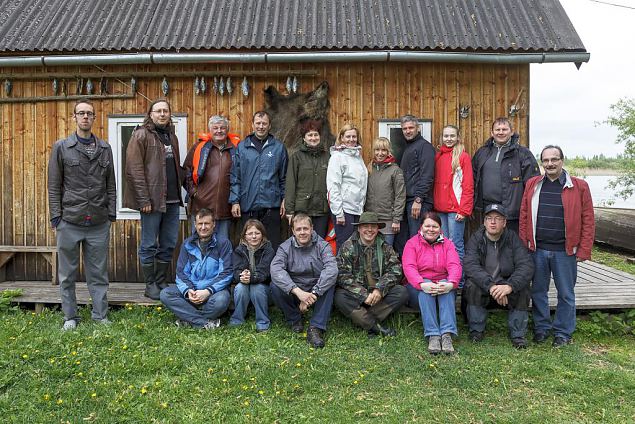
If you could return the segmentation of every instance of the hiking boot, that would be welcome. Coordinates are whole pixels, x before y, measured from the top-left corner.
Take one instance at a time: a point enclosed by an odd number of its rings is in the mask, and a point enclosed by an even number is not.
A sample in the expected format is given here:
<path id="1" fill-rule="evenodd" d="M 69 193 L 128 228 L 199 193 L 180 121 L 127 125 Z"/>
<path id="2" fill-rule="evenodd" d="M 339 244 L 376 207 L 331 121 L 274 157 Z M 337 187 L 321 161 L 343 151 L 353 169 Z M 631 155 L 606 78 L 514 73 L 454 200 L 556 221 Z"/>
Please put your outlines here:
<path id="1" fill-rule="evenodd" d="M 441 336 L 441 349 L 443 353 L 447 355 L 451 355 L 455 353 L 455 352 L 452 341 L 452 337 L 451 333 L 446 333 Z"/>
<path id="2" fill-rule="evenodd" d="M 429 338 L 428 351 L 430 354 L 435 355 L 440 353 L 442 349 L 441 348 L 441 337 L 439 336 L 430 336 Z"/>
<path id="3" fill-rule="evenodd" d="M 202 328 L 205 330 L 211 330 L 219 328 L 221 323 L 220 320 L 221 319 L 216 319 L 212 320 L 208 320 L 208 321 Z"/>
<path id="4" fill-rule="evenodd" d="M 323 348 L 325 345 L 322 335 L 322 331 L 318 328 L 313 326 L 310 326 L 307 332 L 307 341 L 312 347 L 317 348 Z"/>
<path id="5" fill-rule="evenodd" d="M 304 327 L 302 319 L 292 324 L 291 328 L 294 333 L 301 333 L 304 331 Z"/>
<path id="6" fill-rule="evenodd" d="M 474 331 L 470 331 L 469 334 L 469 339 L 473 342 L 479 342 L 483 340 L 484 336 L 484 332 Z"/>
<path id="7" fill-rule="evenodd" d="M 572 343 L 572 339 L 570 339 L 560 336 L 556 336 L 553 341 L 552 346 L 554 348 L 560 348 L 571 343 Z"/>
<path id="8" fill-rule="evenodd" d="M 64 331 L 71 331 L 76 329 L 77 325 L 77 320 L 73 319 L 69 319 L 64 321 L 62 329 Z"/>
<path id="9" fill-rule="evenodd" d="M 385 327 L 381 326 L 378 322 L 375 325 L 368 330 L 368 337 L 370 338 L 375 337 L 380 335 L 383 337 L 393 337 L 397 335 L 397 333 L 395 329 L 389 327 Z"/>
<path id="10" fill-rule="evenodd" d="M 527 342 L 525 338 L 526 337 L 518 337 L 512 339 L 512 344 L 514 348 L 519 349 L 526 349 L 527 347 Z"/>

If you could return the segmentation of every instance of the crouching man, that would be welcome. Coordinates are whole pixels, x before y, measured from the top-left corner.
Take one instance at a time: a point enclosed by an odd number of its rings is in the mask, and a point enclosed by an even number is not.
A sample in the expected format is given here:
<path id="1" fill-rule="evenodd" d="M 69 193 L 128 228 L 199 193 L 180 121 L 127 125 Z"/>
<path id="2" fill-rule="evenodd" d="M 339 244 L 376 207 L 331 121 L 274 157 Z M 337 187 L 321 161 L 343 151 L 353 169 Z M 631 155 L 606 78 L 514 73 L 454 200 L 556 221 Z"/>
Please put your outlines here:
<path id="1" fill-rule="evenodd" d="M 303 328 L 302 314 L 313 308 L 313 312 L 307 334 L 307 342 L 315 348 L 324 348 L 323 332 L 326 330 L 331 311 L 338 271 L 337 264 L 330 245 L 314 232 L 311 218 L 304 214 L 297 214 L 292 219 L 292 228 L 293 236 L 281 244 L 271 264 L 271 293 L 275 304 L 282 310 L 286 320 L 294 332 L 301 333 Z"/>
<path id="2" fill-rule="evenodd" d="M 369 337 L 381 336 L 396 336 L 396 330 L 380 325 L 389 315 L 408 301 L 408 293 L 404 286 L 398 284 L 402 276 L 402 268 L 398 257 L 390 244 L 386 243 L 382 235 L 378 235 L 380 228 L 384 227 L 385 223 L 379 221 L 376 213 L 370 212 L 364 212 L 361 216 L 359 222 L 352 224 L 358 228 L 351 238 L 344 243 L 337 255 L 337 262 L 339 271 L 338 280 L 338 287 L 335 293 L 335 305 L 342 314 L 367 331 Z"/>
<path id="3" fill-rule="evenodd" d="M 217 237 L 214 231 L 215 227 L 215 221 L 211 210 L 204 208 L 197 212 L 195 220 L 196 233 L 183 242 L 177 263 L 176 278 L 176 286 L 169 286 L 161 291 L 160 298 L 164 305 L 177 316 L 176 326 L 190 326 L 203 329 L 214 329 L 220 326 L 220 316 L 225 313 L 229 306 L 230 298 L 228 287 L 232 279 L 232 249 L 231 242 L 223 237 Z"/>
<path id="4" fill-rule="evenodd" d="M 474 233 L 468 242 L 464 260 L 464 268 L 466 280 L 462 295 L 467 299 L 467 313 L 470 339 L 475 343 L 483 339 L 488 312 L 486 308 L 492 299 L 501 307 L 508 309 L 508 324 L 510 336 L 513 346 L 519 349 L 527 348 L 526 334 L 528 321 L 528 310 L 530 295 L 530 284 L 534 271 L 534 266 L 531 256 L 516 233 L 506 228 L 506 212 L 500 204 L 490 204 L 485 209 L 484 226 Z"/>

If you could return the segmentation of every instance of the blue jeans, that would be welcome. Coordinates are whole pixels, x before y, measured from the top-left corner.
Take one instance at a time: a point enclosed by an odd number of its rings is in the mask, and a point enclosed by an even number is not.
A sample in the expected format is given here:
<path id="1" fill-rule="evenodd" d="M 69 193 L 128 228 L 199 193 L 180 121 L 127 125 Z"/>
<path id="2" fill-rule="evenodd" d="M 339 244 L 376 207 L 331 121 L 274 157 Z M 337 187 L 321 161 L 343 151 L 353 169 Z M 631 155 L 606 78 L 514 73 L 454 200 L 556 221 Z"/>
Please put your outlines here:
<path id="1" fill-rule="evenodd" d="M 532 255 L 534 260 L 535 268 L 533 283 L 531 288 L 532 298 L 532 312 L 535 334 L 546 334 L 553 329 L 555 337 L 571 338 L 576 326 L 575 287 L 577 276 L 577 263 L 575 255 L 569 255 L 564 251 L 552 251 L 537 249 Z M 557 292 L 557 305 L 553 322 L 551 320 L 547 294 L 549 289 L 550 281 L 552 273 Z"/>
<path id="2" fill-rule="evenodd" d="M 270 292 L 270 288 L 269 284 L 246 284 L 238 283 L 234 289 L 234 301 L 235 309 L 229 321 L 229 325 L 240 325 L 244 323 L 250 301 L 254 305 L 256 318 L 256 330 L 267 330 L 270 326 L 270 321 L 268 311 Z"/>
<path id="3" fill-rule="evenodd" d="M 231 223 L 231 219 L 223 219 L 215 221 L 215 227 L 214 232 L 219 236 L 229 239 L 229 231 Z M 191 231 L 192 236 L 196 233 L 195 220 L 195 214 L 190 217 Z"/>
<path id="4" fill-rule="evenodd" d="M 458 334 L 455 309 L 455 289 L 445 294 L 432 296 L 420 290 L 417 290 L 408 283 L 407 288 L 411 299 L 416 296 L 421 314 L 424 332 L 424 337 L 435 336 L 439 336 L 446 333 Z"/>
<path id="5" fill-rule="evenodd" d="M 452 212 L 453 213 L 440 213 L 438 214 L 442 222 L 442 228 L 443 234 L 451 240 L 454 244 L 461 261 L 462 263 L 464 256 L 464 236 L 465 220 L 461 221 L 456 221 L 456 213 Z"/>
<path id="6" fill-rule="evenodd" d="M 295 295 L 286 293 L 272 283 L 271 285 L 271 294 L 274 302 L 283 312 L 286 322 L 290 325 L 294 324 L 302 319 L 302 315 L 299 309 L 300 300 Z M 335 287 L 332 287 L 321 295 L 310 309 L 314 309 L 310 321 L 310 326 L 316 327 L 322 330 L 326 330 L 332 307 L 334 297 Z"/>
<path id="7" fill-rule="evenodd" d="M 355 226 L 353 226 L 353 223 L 358 223 L 360 216 L 351 214 L 345 213 L 345 224 L 343 225 L 337 224 L 337 219 L 333 214 L 332 219 L 333 219 L 336 236 L 336 248 L 338 252 L 344 242 L 350 238 L 355 230 Z"/>
<path id="8" fill-rule="evenodd" d="M 173 258 L 173 254 L 176 244 L 179 231 L 179 213 L 180 207 L 178 203 L 166 204 L 166 212 L 141 213 L 141 240 L 138 251 L 139 258 L 142 264 L 152 264 L 155 260 L 163 262 L 171 262 Z"/>
<path id="9" fill-rule="evenodd" d="M 201 328 L 210 320 L 218 318 L 225 313 L 228 308 L 230 300 L 229 290 L 222 290 L 212 295 L 210 295 L 206 302 L 200 305 L 196 305 L 192 303 L 183 296 L 176 286 L 172 285 L 162 290 L 160 294 L 160 301 L 181 320 L 191 323 L 194 328 Z"/>

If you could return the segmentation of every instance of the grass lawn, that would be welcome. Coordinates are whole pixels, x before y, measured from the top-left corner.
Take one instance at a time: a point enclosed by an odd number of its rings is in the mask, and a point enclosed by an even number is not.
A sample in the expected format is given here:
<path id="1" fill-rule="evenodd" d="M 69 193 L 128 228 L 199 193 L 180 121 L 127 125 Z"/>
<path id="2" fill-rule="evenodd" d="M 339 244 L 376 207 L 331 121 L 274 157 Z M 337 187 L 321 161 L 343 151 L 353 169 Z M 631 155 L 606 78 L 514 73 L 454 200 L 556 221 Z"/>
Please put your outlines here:
<path id="1" fill-rule="evenodd" d="M 605 246 L 598 246 L 597 244 L 593 246 L 592 256 L 592 260 L 599 263 L 603 264 L 628 273 L 635 275 L 635 263 L 627 263 L 627 257 L 634 258 L 635 254 L 632 253 L 628 254 L 611 249 Z"/>
<path id="2" fill-rule="evenodd" d="M 84 320 L 75 332 L 64 333 L 60 330 L 62 313 L 47 311 L 37 315 L 25 310 L 0 313 L 0 420 L 4 423 L 89 423 L 281 422 L 376 423 L 429 422 L 513 422 L 517 423 L 572 422 L 635 422 L 635 340 L 632 336 L 595 339 L 594 323 L 580 319 L 574 344 L 555 351 L 548 343 L 517 352 L 506 339 L 506 316 L 501 312 L 492 313 L 486 338 L 480 345 L 468 342 L 463 324 L 459 328 L 461 334 L 455 345 L 459 353 L 452 357 L 427 355 L 418 315 L 401 315 L 390 321 L 400 332 L 394 339 L 369 339 L 338 315 L 333 314 L 325 350 L 310 350 L 303 337 L 283 327 L 280 311 L 273 310 L 273 328 L 267 333 L 255 334 L 252 316 L 247 326 L 204 331 L 177 329 L 169 312 L 159 307 L 127 307 L 111 311 L 112 326 L 92 325 L 87 308 L 81 311 Z"/>

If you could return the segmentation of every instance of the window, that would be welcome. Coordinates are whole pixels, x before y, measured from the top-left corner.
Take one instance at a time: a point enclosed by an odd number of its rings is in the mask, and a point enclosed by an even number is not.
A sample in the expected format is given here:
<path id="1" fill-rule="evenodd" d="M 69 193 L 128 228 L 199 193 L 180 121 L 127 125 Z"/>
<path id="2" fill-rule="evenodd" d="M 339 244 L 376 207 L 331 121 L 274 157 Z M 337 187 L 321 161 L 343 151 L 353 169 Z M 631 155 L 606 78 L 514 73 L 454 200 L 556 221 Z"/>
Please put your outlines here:
<path id="1" fill-rule="evenodd" d="M 400 163 L 404 148 L 406 142 L 401 129 L 401 124 L 399 119 L 383 119 L 379 121 L 379 136 L 388 138 L 390 140 L 392 151 L 397 163 Z M 431 142 L 431 132 L 432 120 L 419 120 L 419 129 L 422 136 L 427 141 Z"/>
<path id="2" fill-rule="evenodd" d="M 108 126 L 109 142 L 112 147 L 117 189 L 117 219 L 139 219 L 139 211 L 122 207 L 124 189 L 126 184 L 125 173 L 125 158 L 127 146 L 133 132 L 137 126 L 142 124 L 146 115 L 108 115 Z M 187 115 L 183 114 L 172 114 L 172 120 L 175 125 L 176 134 L 179 141 L 179 146 L 181 165 L 183 164 L 187 151 Z M 181 208 L 181 219 L 186 219 L 186 213 L 184 208 Z M 185 192 L 183 189 L 182 195 L 185 199 Z"/>

